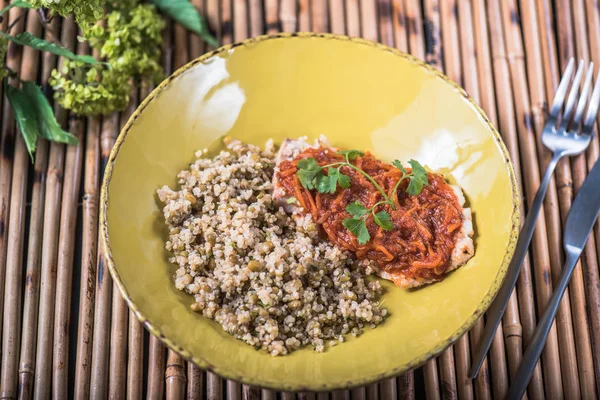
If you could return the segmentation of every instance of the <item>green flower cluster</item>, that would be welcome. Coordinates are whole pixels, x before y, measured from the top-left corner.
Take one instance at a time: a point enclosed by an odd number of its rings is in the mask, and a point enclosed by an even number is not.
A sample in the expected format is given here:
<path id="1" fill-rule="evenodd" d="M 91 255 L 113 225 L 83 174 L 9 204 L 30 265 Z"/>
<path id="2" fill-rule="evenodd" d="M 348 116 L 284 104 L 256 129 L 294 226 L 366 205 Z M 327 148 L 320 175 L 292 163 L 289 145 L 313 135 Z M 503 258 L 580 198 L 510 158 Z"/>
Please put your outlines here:
<path id="1" fill-rule="evenodd" d="M 50 83 L 55 91 L 55 97 L 61 106 L 78 114 L 89 115 L 104 114 L 122 110 L 128 105 L 132 79 L 150 77 L 156 81 L 163 78 L 163 70 L 159 63 L 162 43 L 161 33 L 166 25 L 153 5 L 145 4 L 135 5 L 136 1 L 128 0 L 123 2 L 107 15 L 105 26 L 98 24 L 90 28 L 85 35 L 93 48 L 99 50 L 101 55 L 110 65 L 87 65 L 77 62 L 67 62 L 61 71 L 53 71 Z M 133 8 L 127 9 L 123 3 L 127 3 Z"/>
<path id="2" fill-rule="evenodd" d="M 100 25 L 94 26 L 89 32 L 87 36 L 91 46 L 100 50 L 101 56 L 107 59 L 115 69 L 121 70 L 132 76 L 156 76 L 160 80 L 163 71 L 158 61 L 161 53 L 162 38 L 161 33 L 165 26 L 164 22 L 153 5 L 145 4 L 134 8 L 127 14 L 120 11 L 113 11 L 106 18 L 106 28 Z"/>
<path id="3" fill-rule="evenodd" d="M 45 8 L 49 10 L 54 14 L 58 14 L 62 16 L 67 16 L 71 14 L 74 14 L 77 23 L 84 32 L 92 25 L 102 18 L 104 14 L 104 8 L 105 0 L 88 0 L 84 1 L 80 0 L 27 0 L 35 8 Z"/>
<path id="4" fill-rule="evenodd" d="M 63 108 L 71 110 L 78 114 L 89 115 L 104 114 L 123 109 L 128 105 L 131 88 L 128 76 L 114 69 L 99 65 L 92 65 L 77 61 L 66 60 L 61 70 L 53 70 L 50 83 L 55 91 L 55 97 Z"/>

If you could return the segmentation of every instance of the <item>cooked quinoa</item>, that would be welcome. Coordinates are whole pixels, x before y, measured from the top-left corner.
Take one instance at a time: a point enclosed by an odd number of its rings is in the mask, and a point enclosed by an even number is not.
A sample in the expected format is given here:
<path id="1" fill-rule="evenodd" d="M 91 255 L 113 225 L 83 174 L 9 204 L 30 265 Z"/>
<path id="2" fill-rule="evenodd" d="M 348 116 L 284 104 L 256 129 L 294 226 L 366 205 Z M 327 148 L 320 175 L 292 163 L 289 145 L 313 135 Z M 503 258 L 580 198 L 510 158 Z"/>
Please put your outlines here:
<path id="1" fill-rule="evenodd" d="M 312 220 L 310 214 L 301 215 L 298 208 L 292 215 L 274 206 L 272 197 L 275 150 L 272 141 L 268 141 L 264 151 L 255 146 L 227 139 L 227 150 L 212 158 L 207 158 L 204 151 L 196 152 L 196 161 L 178 175 L 179 189 L 173 190 L 166 186 L 158 190 L 158 197 L 164 205 L 164 217 L 170 233 L 165 248 L 174 255 L 169 261 L 178 266 L 174 278 L 176 288 L 195 296 L 192 309 L 219 323 L 225 331 L 253 346 L 265 350 L 273 356 L 287 354 L 304 345 L 311 344 L 316 351 L 323 352 L 326 345 L 344 341 L 344 334 L 360 335 L 365 327 L 375 327 L 383 321 L 387 312 L 377 301 L 383 289 L 377 280 L 366 279 L 373 269 L 369 262 L 358 262 L 348 253 L 321 238 L 316 224 Z"/>

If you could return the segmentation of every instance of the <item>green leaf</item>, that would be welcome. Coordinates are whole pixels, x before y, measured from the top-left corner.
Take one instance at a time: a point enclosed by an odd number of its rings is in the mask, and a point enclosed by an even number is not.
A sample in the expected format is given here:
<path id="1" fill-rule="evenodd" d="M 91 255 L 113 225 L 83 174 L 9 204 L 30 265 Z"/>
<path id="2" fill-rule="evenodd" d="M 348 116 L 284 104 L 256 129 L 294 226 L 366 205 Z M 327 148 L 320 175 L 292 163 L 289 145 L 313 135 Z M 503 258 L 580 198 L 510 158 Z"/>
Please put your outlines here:
<path id="1" fill-rule="evenodd" d="M 297 199 L 294 197 L 290 197 L 286 199 L 286 203 L 288 204 L 292 204 L 297 202 Z"/>
<path id="2" fill-rule="evenodd" d="M 30 8 L 28 9 L 35 8 L 35 7 L 29 3 L 25 1 L 20 0 L 16 0 L 1 10 L 0 11 L 0 16 L 4 15 L 7 11 L 14 7 L 25 8 Z"/>
<path id="3" fill-rule="evenodd" d="M 0 36 L 8 39 L 14 43 L 25 46 L 28 46 L 41 51 L 47 51 L 53 54 L 64 57 L 71 60 L 79 61 L 90 64 L 102 64 L 109 65 L 108 63 L 104 63 L 97 60 L 93 57 L 88 55 L 77 55 L 66 48 L 37 37 L 27 32 L 23 32 L 15 36 L 12 36 L 0 31 Z"/>
<path id="4" fill-rule="evenodd" d="M 158 9 L 186 28 L 198 34 L 210 45 L 214 47 L 218 47 L 218 42 L 208 31 L 206 23 L 195 7 L 191 4 L 189 0 L 150 0 Z"/>
<path id="5" fill-rule="evenodd" d="M 344 156 L 348 158 L 348 160 L 354 160 L 359 156 L 364 156 L 364 153 L 358 150 L 338 150 L 337 153 Z"/>
<path id="6" fill-rule="evenodd" d="M 366 214 L 368 212 L 367 208 L 357 201 L 356 201 L 352 203 L 351 203 L 346 207 L 346 211 L 353 217 L 355 218 L 359 218 Z"/>
<path id="7" fill-rule="evenodd" d="M 342 221 L 343 226 L 347 228 L 352 234 L 356 236 L 359 243 L 362 244 L 366 244 L 370 239 L 370 235 L 367 228 L 364 220 L 355 218 L 347 218 Z"/>
<path id="8" fill-rule="evenodd" d="M 32 159 L 36 149 L 38 133 L 39 131 L 35 108 L 23 91 L 11 85 L 7 85 L 6 93 L 17 122 L 29 153 Z"/>
<path id="9" fill-rule="evenodd" d="M 396 167 L 398 169 L 405 175 L 409 174 L 408 173 L 402 164 L 399 160 L 394 160 L 393 162 L 392 160 L 392 165 Z"/>
<path id="10" fill-rule="evenodd" d="M 420 194 L 424 186 L 428 185 L 427 172 L 423 166 L 415 160 L 410 160 L 409 163 L 412 167 L 412 171 L 409 178 L 410 180 L 407 190 L 408 194 L 412 196 Z"/>
<path id="11" fill-rule="evenodd" d="M 350 188 L 351 184 L 351 182 L 350 177 L 346 175 L 341 172 L 341 168 L 340 166 L 337 170 L 337 179 L 339 186 L 345 189 Z"/>
<path id="12" fill-rule="evenodd" d="M 324 175 L 318 178 L 318 183 L 317 188 L 318 192 L 323 193 L 335 193 L 338 184 L 343 188 L 350 188 L 350 178 L 341 172 L 341 167 L 335 168 L 329 167 L 327 176 Z"/>
<path id="13" fill-rule="evenodd" d="M 39 87 L 34 82 L 24 81 L 21 89 L 15 87 L 10 85 L 7 86 L 7 95 L 32 160 L 36 149 L 38 136 L 53 141 L 70 144 L 78 144 L 77 138 L 69 133 L 62 130 L 56 120 L 51 107 L 46 98 Z"/>
<path id="14" fill-rule="evenodd" d="M 41 90 L 35 83 L 27 81 L 22 83 L 24 84 L 22 90 L 32 104 L 36 111 L 39 129 L 39 136 L 51 141 L 69 144 L 78 144 L 78 139 L 70 133 L 63 130 L 58 123 L 51 106 Z"/>
<path id="15" fill-rule="evenodd" d="M 317 191 L 320 193 L 335 193 L 337 186 L 337 181 L 335 175 L 320 175 L 317 179 Z"/>
<path id="16" fill-rule="evenodd" d="M 303 187 L 310 190 L 315 189 L 319 183 L 322 176 L 323 176 L 322 169 L 314 158 L 310 158 L 302 159 L 297 164 L 298 168 L 297 175 Z"/>
<path id="17" fill-rule="evenodd" d="M 394 226 L 390 219 L 390 215 L 385 211 L 381 211 L 373 215 L 376 224 L 385 230 L 391 230 L 395 227 Z"/>

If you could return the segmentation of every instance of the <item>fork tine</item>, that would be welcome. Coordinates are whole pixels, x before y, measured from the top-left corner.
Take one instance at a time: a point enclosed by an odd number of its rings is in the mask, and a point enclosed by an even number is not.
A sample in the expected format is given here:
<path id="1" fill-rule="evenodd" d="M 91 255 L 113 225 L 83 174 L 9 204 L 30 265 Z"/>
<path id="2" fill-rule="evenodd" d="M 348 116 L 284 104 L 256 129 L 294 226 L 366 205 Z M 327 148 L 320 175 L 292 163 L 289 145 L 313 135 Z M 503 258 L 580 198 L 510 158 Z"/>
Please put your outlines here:
<path id="1" fill-rule="evenodd" d="M 574 66 L 574 58 L 571 58 L 564 72 L 563 76 L 555 94 L 554 99 L 549 115 L 552 118 L 558 118 L 561 109 L 564 102 L 565 97 L 573 70 Z"/>
<path id="2" fill-rule="evenodd" d="M 572 124 L 573 130 L 577 131 L 579 127 L 588 99 L 589 93 L 591 89 L 592 81 L 594 70 L 594 63 L 590 61 L 590 63 L 582 91 L 579 100 L 573 120 Z"/>
<path id="3" fill-rule="evenodd" d="M 588 108 L 584 121 L 583 129 L 582 130 L 582 134 L 591 134 L 593 130 L 595 120 L 598 114 L 598 110 L 600 105 L 600 73 L 596 76 L 596 80 Z"/>
<path id="4" fill-rule="evenodd" d="M 576 100 L 578 96 L 582 77 L 584 68 L 584 61 L 580 60 L 571 88 L 571 90 L 568 96 L 567 101 L 563 115 L 563 119 L 561 124 L 564 129 L 566 129 L 568 125 L 570 118 L 572 115 Z"/>

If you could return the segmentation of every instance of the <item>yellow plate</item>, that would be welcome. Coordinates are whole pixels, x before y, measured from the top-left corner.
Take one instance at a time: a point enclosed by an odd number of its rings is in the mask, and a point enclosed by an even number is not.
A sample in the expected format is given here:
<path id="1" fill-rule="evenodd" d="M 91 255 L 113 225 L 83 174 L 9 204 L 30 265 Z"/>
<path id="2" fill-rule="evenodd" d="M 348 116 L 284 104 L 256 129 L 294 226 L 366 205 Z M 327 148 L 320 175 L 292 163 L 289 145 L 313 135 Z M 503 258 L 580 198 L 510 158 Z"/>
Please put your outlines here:
<path id="1" fill-rule="evenodd" d="M 437 354 L 466 332 L 491 303 L 503 278 L 518 233 L 519 195 L 509 157 L 501 138 L 479 107 L 452 81 L 413 57 L 371 42 L 332 35 L 284 34 L 249 40 L 237 45 L 227 46 L 191 62 L 161 84 L 140 106 L 119 136 L 106 171 L 102 193 L 102 233 L 111 274 L 128 303 L 149 330 L 188 359 L 227 378 L 255 385 L 285 390 L 324 390 L 361 385 L 398 374 L 417 366 Z M 214 147 L 225 134 L 262 146 L 269 137 L 279 142 L 288 137 L 327 135 L 336 146 L 370 150 L 385 160 L 415 158 L 432 170 L 440 171 L 463 188 L 474 215 L 476 252 L 473 259 L 442 282 L 417 291 L 405 291 L 385 282 L 384 306 L 391 314 L 385 323 L 359 337 L 318 354 L 308 347 L 287 356 L 273 357 L 229 336 L 218 324 L 189 310 L 192 297 L 175 289 L 171 278 L 175 268 L 168 263 L 164 243 L 166 231 L 155 193 L 164 183 L 175 187 L 177 173 L 193 160 L 195 150 Z"/>

